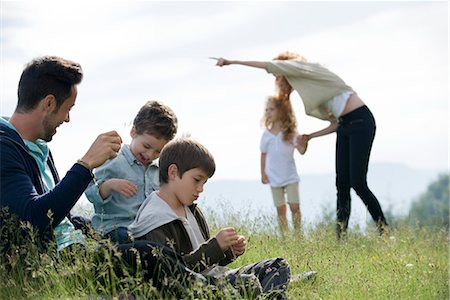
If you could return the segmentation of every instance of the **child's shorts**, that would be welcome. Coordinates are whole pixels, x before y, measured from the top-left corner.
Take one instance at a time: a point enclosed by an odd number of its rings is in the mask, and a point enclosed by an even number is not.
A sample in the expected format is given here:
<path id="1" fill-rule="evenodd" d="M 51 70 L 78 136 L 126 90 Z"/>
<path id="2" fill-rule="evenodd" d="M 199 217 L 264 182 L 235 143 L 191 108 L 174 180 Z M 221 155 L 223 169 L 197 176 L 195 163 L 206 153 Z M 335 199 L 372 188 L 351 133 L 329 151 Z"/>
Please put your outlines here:
<path id="1" fill-rule="evenodd" d="M 295 182 L 282 187 L 271 187 L 272 194 L 274 203 L 276 207 L 278 207 L 285 204 L 286 202 L 286 196 L 287 198 L 287 203 L 292 204 L 299 204 L 300 200 L 299 191 L 299 183 Z"/>

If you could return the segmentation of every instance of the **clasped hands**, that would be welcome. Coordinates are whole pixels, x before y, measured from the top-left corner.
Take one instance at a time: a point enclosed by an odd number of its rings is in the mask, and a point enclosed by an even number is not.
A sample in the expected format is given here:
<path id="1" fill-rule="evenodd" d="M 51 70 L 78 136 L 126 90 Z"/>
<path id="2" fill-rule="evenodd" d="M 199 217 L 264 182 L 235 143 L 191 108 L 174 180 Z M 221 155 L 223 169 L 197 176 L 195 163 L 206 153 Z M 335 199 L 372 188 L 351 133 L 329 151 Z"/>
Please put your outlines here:
<path id="1" fill-rule="evenodd" d="M 296 147 L 300 153 L 301 154 L 303 155 L 306 151 L 308 146 L 308 142 L 311 138 L 311 136 L 307 134 L 298 134 L 296 138 Z"/>

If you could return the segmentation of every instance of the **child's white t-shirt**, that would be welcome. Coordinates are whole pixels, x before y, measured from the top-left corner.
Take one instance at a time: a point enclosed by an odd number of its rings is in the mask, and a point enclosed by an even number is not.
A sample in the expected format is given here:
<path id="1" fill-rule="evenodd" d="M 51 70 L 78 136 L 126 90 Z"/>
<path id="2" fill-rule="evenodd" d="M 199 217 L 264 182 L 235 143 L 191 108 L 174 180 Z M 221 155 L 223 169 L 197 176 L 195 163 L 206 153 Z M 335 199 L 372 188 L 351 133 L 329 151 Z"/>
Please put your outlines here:
<path id="1" fill-rule="evenodd" d="M 292 183 L 299 182 L 299 179 L 294 158 L 294 152 L 295 148 L 293 142 L 291 143 L 284 142 L 282 138 L 283 136 L 280 131 L 276 136 L 267 130 L 265 130 L 262 136 L 260 144 L 260 149 L 262 153 L 266 153 L 266 158 L 265 171 L 271 187 L 282 187 Z"/>
<path id="2" fill-rule="evenodd" d="M 190 209 L 186 206 L 185 205 L 185 210 L 187 218 L 182 218 L 183 224 L 189 236 L 193 249 L 195 250 L 199 248 L 201 244 L 205 242 L 205 240 L 198 225 L 197 221 L 194 216 Z"/>

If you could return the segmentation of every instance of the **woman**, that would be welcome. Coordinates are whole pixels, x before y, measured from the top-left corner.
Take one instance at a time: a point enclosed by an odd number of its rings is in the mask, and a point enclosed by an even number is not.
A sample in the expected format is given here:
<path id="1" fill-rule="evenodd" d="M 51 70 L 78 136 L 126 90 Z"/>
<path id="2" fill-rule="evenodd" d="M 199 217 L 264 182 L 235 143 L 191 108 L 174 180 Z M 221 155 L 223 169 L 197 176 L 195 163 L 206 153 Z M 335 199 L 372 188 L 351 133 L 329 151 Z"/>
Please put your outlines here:
<path id="1" fill-rule="evenodd" d="M 299 94 L 305 107 L 305 114 L 324 120 L 330 121 L 330 125 L 313 133 L 298 136 L 298 142 L 306 145 L 309 140 L 332 133 L 337 131 L 336 150 L 336 175 L 337 197 L 337 235 L 338 239 L 346 233 L 351 209 L 350 189 L 352 187 L 365 204 L 373 219 L 376 223 L 380 234 L 382 234 L 387 224 L 384 214 L 378 201 L 367 185 L 367 172 L 370 153 L 376 130 L 375 120 L 371 112 L 353 89 L 344 82 L 341 78 L 318 63 L 310 63 L 303 57 L 293 52 L 285 52 L 280 54 L 271 61 L 249 61 L 229 60 L 222 58 L 217 59 L 217 66 L 223 66 L 235 64 L 263 69 L 277 77 L 275 81 L 279 98 L 288 100 L 292 91 L 296 90 Z"/>

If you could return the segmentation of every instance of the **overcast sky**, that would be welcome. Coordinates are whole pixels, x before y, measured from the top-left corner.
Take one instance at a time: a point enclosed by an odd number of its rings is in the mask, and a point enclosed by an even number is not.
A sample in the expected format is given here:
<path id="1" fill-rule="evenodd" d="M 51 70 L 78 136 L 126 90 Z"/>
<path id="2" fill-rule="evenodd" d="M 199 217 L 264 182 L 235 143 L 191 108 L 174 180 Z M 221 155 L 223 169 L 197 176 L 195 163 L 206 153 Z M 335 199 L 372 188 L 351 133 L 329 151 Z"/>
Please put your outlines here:
<path id="1" fill-rule="evenodd" d="M 289 50 L 300 53 L 311 61 L 320 62 L 339 75 L 356 90 L 375 115 L 377 131 L 372 153 L 372 163 L 383 162 L 403 163 L 409 167 L 448 170 L 449 84 L 448 20 L 449 9 L 447 1 L 435 2 L 216 2 L 91 1 L 55 2 L 38 1 L 34 3 L 1 1 L 1 115 L 11 116 L 16 104 L 17 84 L 24 65 L 38 55 L 58 55 L 81 63 L 86 76 L 80 85 L 76 105 L 72 110 L 70 123 L 62 125 L 50 145 L 61 175 L 84 154 L 99 133 L 115 129 L 129 142 L 130 124 L 138 110 L 146 101 L 154 99 L 162 101 L 171 107 L 179 117 L 179 134 L 188 132 L 207 146 L 216 158 L 217 170 L 214 179 L 259 179 L 259 142 L 262 131 L 260 124 L 266 97 L 274 92 L 274 77 L 260 70 L 236 66 L 217 68 L 208 56 L 247 60 L 270 60 L 281 51 Z M 335 134 L 311 141 L 306 155 L 296 157 L 300 174 L 334 172 Z M 327 123 L 305 115 L 299 95 L 293 94 L 292 99 L 301 132 L 307 133 L 326 127 Z"/>

